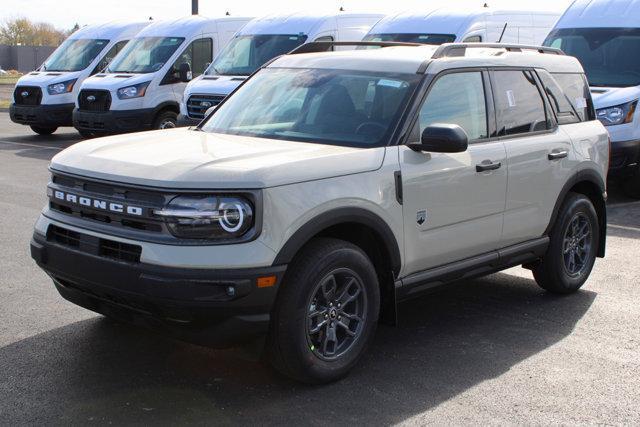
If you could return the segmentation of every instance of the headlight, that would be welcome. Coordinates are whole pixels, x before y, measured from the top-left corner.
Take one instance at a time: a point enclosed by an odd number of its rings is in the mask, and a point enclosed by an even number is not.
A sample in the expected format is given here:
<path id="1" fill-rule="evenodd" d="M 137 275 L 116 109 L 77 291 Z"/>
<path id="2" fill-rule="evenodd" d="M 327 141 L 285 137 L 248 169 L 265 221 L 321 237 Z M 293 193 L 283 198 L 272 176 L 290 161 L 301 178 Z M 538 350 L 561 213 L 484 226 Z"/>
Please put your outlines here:
<path id="1" fill-rule="evenodd" d="M 601 109 L 597 110 L 597 118 L 606 126 L 630 123 L 633 119 L 638 100 L 635 100 L 630 102 L 616 106 Z"/>
<path id="2" fill-rule="evenodd" d="M 75 83 L 78 80 L 76 79 L 66 81 L 62 82 L 53 84 L 47 86 L 47 90 L 49 95 L 55 95 L 59 94 L 68 93 L 72 91 Z"/>
<path id="3" fill-rule="evenodd" d="M 172 199 L 164 209 L 154 211 L 155 214 L 164 218 L 171 233 L 177 237 L 189 239 L 231 239 L 240 237 L 250 230 L 254 222 L 253 208 L 249 200 L 238 196 L 223 196 L 208 195 L 204 196 L 178 196 Z"/>
<path id="4" fill-rule="evenodd" d="M 143 97 L 150 82 L 142 83 L 118 89 L 117 91 L 117 95 L 119 99 L 128 99 L 140 97 Z"/>

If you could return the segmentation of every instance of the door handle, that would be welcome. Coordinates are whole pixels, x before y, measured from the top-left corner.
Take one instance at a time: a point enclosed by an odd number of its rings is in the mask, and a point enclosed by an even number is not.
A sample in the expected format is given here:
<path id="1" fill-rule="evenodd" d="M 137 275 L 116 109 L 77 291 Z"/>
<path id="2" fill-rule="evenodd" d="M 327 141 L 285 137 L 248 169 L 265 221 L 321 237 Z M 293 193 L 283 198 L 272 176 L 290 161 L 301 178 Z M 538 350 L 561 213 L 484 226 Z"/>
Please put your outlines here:
<path id="1" fill-rule="evenodd" d="M 568 151 L 566 150 L 555 150 L 551 152 L 547 156 L 549 160 L 555 160 L 567 157 L 568 155 Z"/>
<path id="2" fill-rule="evenodd" d="M 485 160 L 478 164 L 476 166 L 476 171 L 479 172 L 484 172 L 498 169 L 502 166 L 500 162 L 493 162 L 490 160 Z"/>

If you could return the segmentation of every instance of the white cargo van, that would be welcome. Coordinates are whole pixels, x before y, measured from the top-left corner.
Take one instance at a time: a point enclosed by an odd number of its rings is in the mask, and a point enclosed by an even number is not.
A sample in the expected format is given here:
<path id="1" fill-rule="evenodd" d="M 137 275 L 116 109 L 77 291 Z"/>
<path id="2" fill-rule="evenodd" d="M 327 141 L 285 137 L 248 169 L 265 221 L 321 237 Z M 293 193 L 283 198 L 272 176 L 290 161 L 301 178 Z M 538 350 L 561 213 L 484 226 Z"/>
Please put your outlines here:
<path id="1" fill-rule="evenodd" d="M 366 13 L 342 13 L 322 14 L 294 13 L 285 15 L 270 15 L 254 19 L 243 28 L 217 57 L 203 75 L 193 80 L 187 85 L 180 108 L 181 115 L 179 121 L 181 125 L 192 125 L 200 122 L 208 109 L 217 104 L 251 74 L 268 61 L 305 43 L 315 41 L 360 41 L 373 25 L 385 15 Z"/>
<path id="2" fill-rule="evenodd" d="M 576 0 L 566 11 L 546 40 L 545 45 L 561 48 L 565 53 L 579 58 L 586 73 L 598 119 L 607 127 L 611 140 L 611 153 L 609 175 L 620 181 L 626 193 L 631 197 L 640 198 L 640 111 L 636 108 L 640 97 L 640 17 L 640 0 Z M 577 93 L 578 102 L 582 102 L 583 96 Z"/>
<path id="3" fill-rule="evenodd" d="M 494 10 L 488 6 L 477 9 L 449 8 L 436 8 L 420 12 L 408 11 L 388 16 L 378 22 L 370 31 L 364 39 L 366 41 L 385 41 L 412 42 L 426 44 L 440 44 L 454 42 L 494 42 L 513 43 L 531 45 L 540 45 L 559 17 L 560 13 L 548 11 L 510 10 Z"/>
<path id="4" fill-rule="evenodd" d="M 52 134 L 59 126 L 72 126 L 72 114 L 80 86 L 86 78 L 103 70 L 116 55 L 127 43 L 132 38 L 150 22 L 130 22 L 117 21 L 98 25 L 86 26 L 76 31 L 60 45 L 38 69 L 20 78 L 17 82 L 10 111 L 11 121 L 30 126 L 34 132 L 44 135 Z"/>
<path id="5" fill-rule="evenodd" d="M 238 30 L 248 22 L 250 18 L 226 18 L 209 19 L 197 15 L 178 19 L 153 23 L 138 34 L 114 59 L 104 73 L 100 73 L 84 81 L 76 101 L 76 108 L 73 113 L 73 125 L 84 136 L 130 132 L 134 131 L 175 127 L 184 88 L 191 77 L 200 75 L 210 64 L 215 53 L 222 49 Z"/>

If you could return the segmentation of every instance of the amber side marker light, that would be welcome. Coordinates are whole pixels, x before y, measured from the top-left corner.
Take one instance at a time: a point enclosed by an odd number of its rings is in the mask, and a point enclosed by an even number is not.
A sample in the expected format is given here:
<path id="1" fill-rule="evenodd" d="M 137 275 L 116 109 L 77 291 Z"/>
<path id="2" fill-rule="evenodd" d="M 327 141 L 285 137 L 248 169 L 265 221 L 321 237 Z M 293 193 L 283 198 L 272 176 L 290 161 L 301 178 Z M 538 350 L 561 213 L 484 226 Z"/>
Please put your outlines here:
<path id="1" fill-rule="evenodd" d="M 276 283 L 276 277 L 277 276 L 273 275 L 271 276 L 261 277 L 257 278 L 257 286 L 260 288 L 271 287 L 275 285 Z"/>

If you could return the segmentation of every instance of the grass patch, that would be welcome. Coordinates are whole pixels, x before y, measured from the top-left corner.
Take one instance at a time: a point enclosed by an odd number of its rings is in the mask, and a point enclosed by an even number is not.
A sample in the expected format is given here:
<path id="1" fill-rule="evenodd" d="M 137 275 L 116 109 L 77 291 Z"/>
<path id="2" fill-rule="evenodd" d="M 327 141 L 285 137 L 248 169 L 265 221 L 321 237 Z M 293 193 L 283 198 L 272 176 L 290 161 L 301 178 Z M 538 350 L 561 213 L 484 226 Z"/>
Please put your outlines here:
<path id="1" fill-rule="evenodd" d="M 14 85 L 18 80 L 21 76 L 22 75 L 0 75 L 0 84 Z"/>

